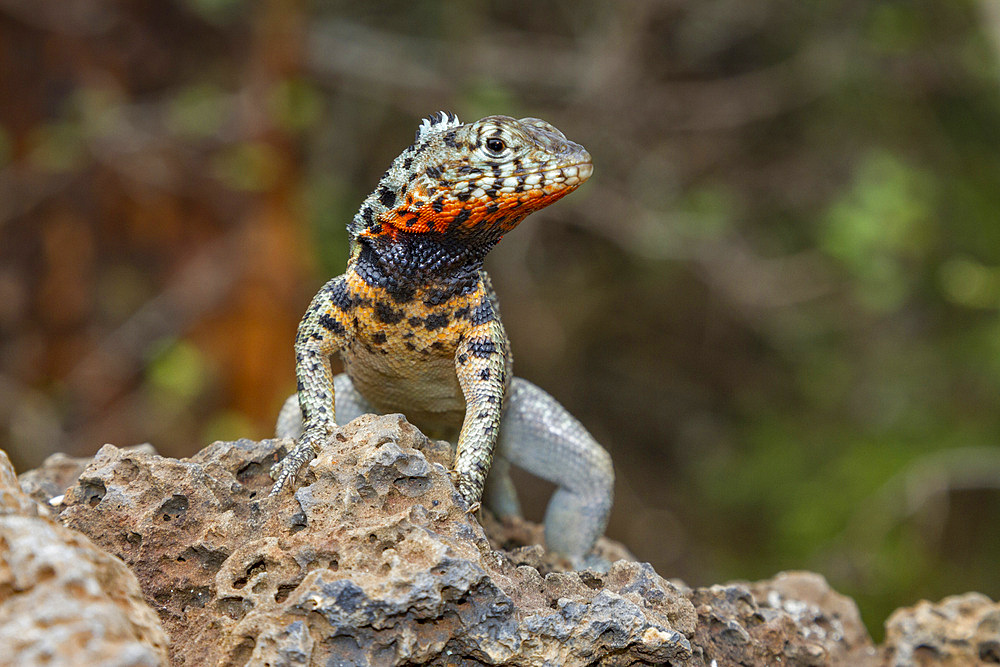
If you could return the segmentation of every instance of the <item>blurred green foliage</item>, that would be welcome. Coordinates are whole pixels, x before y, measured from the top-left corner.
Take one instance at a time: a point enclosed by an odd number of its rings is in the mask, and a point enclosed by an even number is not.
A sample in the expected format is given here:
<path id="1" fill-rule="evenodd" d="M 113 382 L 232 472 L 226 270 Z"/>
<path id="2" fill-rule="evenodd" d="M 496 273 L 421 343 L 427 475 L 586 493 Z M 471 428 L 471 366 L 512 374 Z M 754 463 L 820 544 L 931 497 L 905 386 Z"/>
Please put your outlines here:
<path id="1" fill-rule="evenodd" d="M 169 101 L 166 122 L 168 128 L 181 138 L 198 140 L 207 138 L 219 133 L 231 111 L 231 95 L 219 86 L 209 82 L 202 81 L 186 85 L 175 93 Z"/>
<path id="2" fill-rule="evenodd" d="M 934 180 L 889 154 L 875 153 L 863 157 L 854 175 L 849 189 L 831 205 L 827 215 L 827 225 L 819 246 L 843 264 L 853 283 L 856 297 L 866 306 L 878 311 L 891 312 L 899 309 L 910 295 L 914 277 L 910 265 L 918 265 L 924 252 L 933 246 Z"/>

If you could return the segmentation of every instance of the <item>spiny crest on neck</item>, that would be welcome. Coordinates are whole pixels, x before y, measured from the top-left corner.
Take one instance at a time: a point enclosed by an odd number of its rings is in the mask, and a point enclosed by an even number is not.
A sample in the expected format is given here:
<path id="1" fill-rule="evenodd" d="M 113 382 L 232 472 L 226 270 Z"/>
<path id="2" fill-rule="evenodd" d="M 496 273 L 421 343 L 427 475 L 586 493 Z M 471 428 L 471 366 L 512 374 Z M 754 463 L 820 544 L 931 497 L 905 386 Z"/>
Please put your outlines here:
<path id="1" fill-rule="evenodd" d="M 424 163 L 416 158 L 427 149 L 431 139 L 442 132 L 462 126 L 457 114 L 442 110 L 424 117 L 416 131 L 414 143 L 408 147 L 395 159 L 390 167 L 382 176 L 376 189 L 363 203 L 360 209 L 348 226 L 351 243 L 351 257 L 357 254 L 357 239 L 361 234 L 378 235 L 384 232 L 382 223 L 386 210 L 395 206 L 400 198 L 399 194 L 414 180 L 418 169 Z"/>
<path id="2" fill-rule="evenodd" d="M 415 144 L 419 142 L 430 134 L 451 128 L 457 127 L 461 125 L 459 118 L 453 112 L 439 111 L 424 118 L 416 131 Z"/>

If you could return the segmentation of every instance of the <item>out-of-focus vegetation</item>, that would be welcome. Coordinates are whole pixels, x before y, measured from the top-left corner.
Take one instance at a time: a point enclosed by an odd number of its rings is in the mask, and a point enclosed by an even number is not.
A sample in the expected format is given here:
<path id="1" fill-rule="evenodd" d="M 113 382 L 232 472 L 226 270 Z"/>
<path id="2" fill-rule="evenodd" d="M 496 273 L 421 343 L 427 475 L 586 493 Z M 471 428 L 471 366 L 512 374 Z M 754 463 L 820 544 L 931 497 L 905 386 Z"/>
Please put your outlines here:
<path id="1" fill-rule="evenodd" d="M 610 533 L 666 574 L 696 583 L 769 576 L 781 568 L 814 568 L 861 602 L 867 620 L 877 625 L 894 606 L 972 589 L 1000 597 L 1000 69 L 1000 2 L 944 0 L 918 2 L 686 0 L 655 2 L 356 3 L 201 0 L 120 3 L 0 1 L 0 442 L 23 471 L 56 450 L 88 455 L 104 443 L 152 442 L 165 454 L 187 455 L 216 438 L 266 437 L 281 400 L 293 387 L 291 344 L 298 319 L 319 284 L 342 270 L 346 255 L 345 223 L 426 114 L 446 108 L 469 120 L 491 113 L 544 117 L 592 150 L 596 175 L 580 192 L 525 222 L 494 251 L 490 261 L 519 373 L 551 391 L 611 450 L 620 478 Z M 521 479 L 534 517 L 541 516 L 540 485 Z"/>

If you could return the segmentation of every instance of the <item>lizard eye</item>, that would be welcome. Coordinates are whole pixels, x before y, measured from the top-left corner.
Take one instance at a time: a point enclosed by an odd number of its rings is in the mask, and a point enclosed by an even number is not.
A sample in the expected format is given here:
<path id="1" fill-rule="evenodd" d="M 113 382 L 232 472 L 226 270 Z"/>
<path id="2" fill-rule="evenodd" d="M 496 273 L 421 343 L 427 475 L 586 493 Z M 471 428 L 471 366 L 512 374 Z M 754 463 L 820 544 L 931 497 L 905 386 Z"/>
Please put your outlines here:
<path id="1" fill-rule="evenodd" d="M 486 140 L 485 145 L 487 151 L 496 155 L 503 153 L 506 148 L 506 143 L 501 139 L 497 137 L 491 137 Z"/>

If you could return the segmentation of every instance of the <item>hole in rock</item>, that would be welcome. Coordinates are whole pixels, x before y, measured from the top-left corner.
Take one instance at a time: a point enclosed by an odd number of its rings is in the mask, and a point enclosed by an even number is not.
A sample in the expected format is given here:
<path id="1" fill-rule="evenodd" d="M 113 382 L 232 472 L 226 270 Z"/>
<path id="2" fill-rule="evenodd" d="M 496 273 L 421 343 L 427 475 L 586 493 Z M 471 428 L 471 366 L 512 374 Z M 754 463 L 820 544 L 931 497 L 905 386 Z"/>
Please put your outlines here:
<path id="1" fill-rule="evenodd" d="M 187 511 L 190 502 L 186 496 L 178 494 L 174 494 L 171 498 L 163 503 L 158 511 L 159 516 L 162 521 L 169 521 L 180 516 Z"/>
<path id="2" fill-rule="evenodd" d="M 104 484 L 97 480 L 89 480 L 81 483 L 83 500 L 88 506 L 93 507 L 100 503 L 106 493 L 106 488 Z"/>

